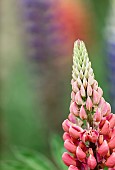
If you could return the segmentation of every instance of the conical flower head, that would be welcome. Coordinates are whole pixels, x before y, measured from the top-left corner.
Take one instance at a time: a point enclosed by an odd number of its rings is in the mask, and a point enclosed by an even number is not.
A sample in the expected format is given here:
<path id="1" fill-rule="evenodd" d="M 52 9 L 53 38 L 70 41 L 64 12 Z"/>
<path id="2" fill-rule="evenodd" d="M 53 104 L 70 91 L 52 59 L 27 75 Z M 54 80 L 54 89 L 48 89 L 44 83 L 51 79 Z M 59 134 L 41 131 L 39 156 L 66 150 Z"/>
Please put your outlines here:
<path id="1" fill-rule="evenodd" d="M 72 88 L 70 108 L 70 112 L 68 118 L 64 121 L 62 125 L 65 132 L 63 136 L 64 142 L 64 146 L 67 151 L 71 153 L 70 156 L 68 154 L 64 155 L 63 160 L 66 165 L 69 166 L 69 170 L 76 169 L 82 169 L 82 167 L 86 169 L 98 169 L 99 166 L 101 170 L 105 165 L 111 168 L 115 167 L 115 161 L 111 162 L 110 158 L 114 159 L 115 145 L 115 117 L 113 113 L 111 113 L 111 109 L 110 104 L 105 101 L 103 97 L 102 98 L 103 93 L 102 89 L 98 86 L 98 82 L 95 80 L 93 70 L 91 67 L 91 63 L 89 60 L 87 51 L 85 45 L 83 41 L 77 40 L 74 44 L 73 64 L 72 77 L 72 82 L 71 80 Z M 74 161 L 77 161 L 75 166 Z"/>
<path id="2" fill-rule="evenodd" d="M 75 40 L 74 47 L 73 62 L 73 67 L 72 76 L 74 81 L 77 81 L 79 87 L 80 86 L 81 86 L 83 81 L 84 81 L 84 85 L 85 87 L 88 81 L 89 81 L 90 86 L 93 83 L 94 77 L 93 69 L 91 67 L 91 62 L 89 60 L 87 51 L 85 45 L 83 41 L 77 40 L 76 42 Z"/>

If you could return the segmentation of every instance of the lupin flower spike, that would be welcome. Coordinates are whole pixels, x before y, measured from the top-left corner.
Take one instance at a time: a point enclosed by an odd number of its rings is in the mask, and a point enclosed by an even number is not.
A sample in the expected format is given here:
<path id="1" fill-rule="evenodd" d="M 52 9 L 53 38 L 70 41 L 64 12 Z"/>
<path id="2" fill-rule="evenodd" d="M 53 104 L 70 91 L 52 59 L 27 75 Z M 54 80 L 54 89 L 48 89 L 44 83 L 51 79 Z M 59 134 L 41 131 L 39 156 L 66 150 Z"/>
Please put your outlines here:
<path id="1" fill-rule="evenodd" d="M 72 83 L 72 88 L 70 108 L 70 112 L 68 118 L 64 121 L 62 125 L 65 132 L 63 136 L 64 144 L 65 149 L 69 152 L 64 153 L 62 157 L 64 163 L 68 166 L 68 170 L 82 170 L 82 169 L 86 170 L 93 169 L 95 170 L 104 169 L 104 167 L 108 167 L 110 169 L 115 169 L 115 114 L 111 113 L 111 109 L 110 104 L 106 102 L 102 96 L 104 91 L 99 87 L 97 82 L 94 76 L 93 70 L 91 67 L 91 62 L 89 61 L 88 54 L 83 41 L 77 40 L 74 44 L 73 65 L 72 78 L 71 85 Z"/>

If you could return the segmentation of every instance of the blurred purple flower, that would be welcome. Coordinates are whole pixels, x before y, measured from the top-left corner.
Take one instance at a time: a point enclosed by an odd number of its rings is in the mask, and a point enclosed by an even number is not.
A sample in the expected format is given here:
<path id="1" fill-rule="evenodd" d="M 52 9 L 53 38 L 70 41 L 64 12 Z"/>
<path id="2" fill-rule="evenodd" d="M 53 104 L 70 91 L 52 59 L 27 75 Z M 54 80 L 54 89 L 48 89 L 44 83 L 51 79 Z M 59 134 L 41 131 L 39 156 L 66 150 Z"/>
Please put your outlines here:
<path id="1" fill-rule="evenodd" d="M 109 72 L 108 73 L 109 89 L 110 98 L 113 110 L 115 111 L 115 18 L 114 20 L 115 16 L 115 10 L 114 5 L 115 7 L 115 1 L 113 0 L 111 2 L 111 4 L 109 14 L 107 20 L 106 33 L 105 31 L 106 37 L 106 46 L 107 60 L 107 64 Z"/>
<path id="2" fill-rule="evenodd" d="M 28 53 L 27 55 L 32 59 L 43 60 L 49 58 L 61 56 L 65 56 L 69 53 L 67 53 L 68 41 L 69 41 L 68 36 L 64 27 L 60 21 L 60 17 L 59 10 L 58 6 L 60 1 L 58 0 L 25 0 L 21 2 L 22 6 L 22 9 L 25 27 L 25 34 L 28 51 Z M 65 46 L 63 45 L 64 43 L 65 45 Z"/>

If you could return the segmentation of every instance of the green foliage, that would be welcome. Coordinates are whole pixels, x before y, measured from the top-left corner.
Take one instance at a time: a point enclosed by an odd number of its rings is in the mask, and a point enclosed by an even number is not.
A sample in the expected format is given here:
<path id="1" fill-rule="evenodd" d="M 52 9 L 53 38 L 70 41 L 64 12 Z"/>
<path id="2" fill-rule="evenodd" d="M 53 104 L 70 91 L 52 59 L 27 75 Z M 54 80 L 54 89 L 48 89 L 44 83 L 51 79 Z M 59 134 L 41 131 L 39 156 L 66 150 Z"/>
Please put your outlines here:
<path id="1" fill-rule="evenodd" d="M 61 157 L 62 154 L 64 150 L 63 147 L 63 142 L 59 136 L 55 135 L 53 135 L 50 142 L 51 144 L 51 150 L 53 158 L 54 163 L 44 155 L 35 151 L 29 149 L 23 148 L 14 148 L 13 151 L 15 159 L 13 160 L 8 161 L 4 161 L 1 163 L 2 167 L 3 170 L 67 170 L 67 168 L 63 163 Z"/>
<path id="2" fill-rule="evenodd" d="M 63 152 L 64 152 L 63 142 L 58 135 L 53 135 L 51 142 L 51 150 L 53 157 L 54 160 L 59 168 L 57 169 L 63 170 L 67 170 L 67 168 L 62 161 L 61 157 Z"/>

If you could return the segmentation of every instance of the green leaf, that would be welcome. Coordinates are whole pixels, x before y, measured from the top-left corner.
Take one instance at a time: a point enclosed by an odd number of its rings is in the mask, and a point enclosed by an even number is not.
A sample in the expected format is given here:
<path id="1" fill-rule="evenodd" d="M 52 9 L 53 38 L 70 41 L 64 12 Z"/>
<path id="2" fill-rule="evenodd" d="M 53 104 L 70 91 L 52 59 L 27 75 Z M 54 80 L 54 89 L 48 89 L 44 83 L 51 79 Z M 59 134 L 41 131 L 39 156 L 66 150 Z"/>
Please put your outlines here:
<path id="1" fill-rule="evenodd" d="M 41 154 L 37 152 L 30 150 L 23 148 L 25 149 L 22 149 L 18 150 L 16 148 L 14 153 L 17 159 L 18 160 L 22 162 L 35 170 L 56 170 L 56 168 L 53 164 L 48 158 Z"/>
<path id="2" fill-rule="evenodd" d="M 61 170 L 67 170 L 66 164 L 65 166 L 62 160 L 62 155 L 65 150 L 63 146 L 63 141 L 59 136 L 54 134 L 51 139 L 51 143 L 50 141 L 51 145 L 51 150 L 53 157 L 53 158 L 57 165 L 60 169 Z"/>

